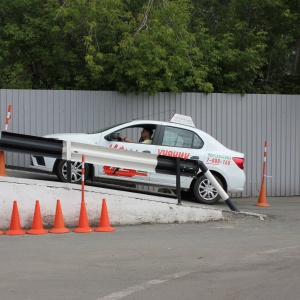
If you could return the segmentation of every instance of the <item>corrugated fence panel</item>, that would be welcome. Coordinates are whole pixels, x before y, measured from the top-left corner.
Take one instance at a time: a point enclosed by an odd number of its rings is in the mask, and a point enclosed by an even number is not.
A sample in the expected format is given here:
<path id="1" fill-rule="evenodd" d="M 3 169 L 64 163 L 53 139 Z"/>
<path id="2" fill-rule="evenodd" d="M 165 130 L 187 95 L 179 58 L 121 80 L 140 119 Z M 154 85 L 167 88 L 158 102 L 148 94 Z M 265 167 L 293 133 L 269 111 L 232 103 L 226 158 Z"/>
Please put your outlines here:
<path id="1" fill-rule="evenodd" d="M 293 172 L 292 173 L 292 179 L 293 183 L 291 191 L 292 194 L 295 195 L 300 193 L 300 171 L 299 173 L 300 165 L 300 137 L 299 139 L 300 133 L 300 120 L 299 116 L 300 106 L 300 101 L 298 97 L 297 96 L 293 96 L 291 100 L 293 104 L 294 111 L 292 121 L 290 121 L 296 125 L 292 127 L 292 138 L 295 142 L 293 147 L 291 147 L 291 160 L 290 164 L 292 167 Z M 294 161 L 292 160 L 295 159 Z"/>
<path id="2" fill-rule="evenodd" d="M 300 194 L 300 131 L 300 95 L 259 95 L 213 94 L 185 93 L 181 94 L 167 93 L 158 93 L 151 97 L 147 93 L 123 95 L 116 92 L 79 91 L 9 90 L 0 90 L 0 112 L 1 130 L 4 130 L 8 105 L 13 104 L 12 117 L 8 131 L 40 136 L 60 132 L 91 132 L 107 126 L 135 119 L 149 119 L 169 121 L 175 112 L 191 116 L 197 128 L 209 133 L 228 148 L 245 153 L 245 170 L 247 179 L 244 192 L 239 196 L 258 196 L 261 184 L 263 160 L 264 140 L 268 140 L 266 189 L 268 196 L 287 196 Z M 6 165 L 25 167 L 29 167 L 29 155 L 14 153 L 6 153 Z"/>
<path id="3" fill-rule="evenodd" d="M 295 173 L 292 175 L 294 179 L 295 183 L 295 189 L 293 195 L 299 195 L 300 193 L 300 183 L 299 185 L 300 179 L 300 170 L 299 172 L 300 166 L 300 154 L 299 156 L 300 144 L 299 134 L 300 122 L 299 114 L 300 108 L 300 100 L 298 96 L 294 96 L 293 101 L 294 99 L 295 105 L 295 112 L 296 120 L 295 125 L 296 123 L 295 130 L 295 139 L 296 143 L 293 150 L 292 165 L 293 163 L 295 167 Z M 295 161 L 293 161 L 294 157 Z"/>

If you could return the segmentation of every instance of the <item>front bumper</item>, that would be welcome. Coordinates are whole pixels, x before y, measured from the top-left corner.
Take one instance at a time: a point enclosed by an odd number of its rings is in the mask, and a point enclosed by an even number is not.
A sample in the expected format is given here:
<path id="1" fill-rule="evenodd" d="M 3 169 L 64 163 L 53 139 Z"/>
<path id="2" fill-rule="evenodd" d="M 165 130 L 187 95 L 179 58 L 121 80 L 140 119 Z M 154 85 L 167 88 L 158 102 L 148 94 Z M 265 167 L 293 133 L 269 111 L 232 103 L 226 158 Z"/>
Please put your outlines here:
<path id="1" fill-rule="evenodd" d="M 30 158 L 30 167 L 36 169 L 44 171 L 49 173 L 53 173 L 54 171 L 55 158 L 52 158 L 40 156 L 31 155 Z"/>

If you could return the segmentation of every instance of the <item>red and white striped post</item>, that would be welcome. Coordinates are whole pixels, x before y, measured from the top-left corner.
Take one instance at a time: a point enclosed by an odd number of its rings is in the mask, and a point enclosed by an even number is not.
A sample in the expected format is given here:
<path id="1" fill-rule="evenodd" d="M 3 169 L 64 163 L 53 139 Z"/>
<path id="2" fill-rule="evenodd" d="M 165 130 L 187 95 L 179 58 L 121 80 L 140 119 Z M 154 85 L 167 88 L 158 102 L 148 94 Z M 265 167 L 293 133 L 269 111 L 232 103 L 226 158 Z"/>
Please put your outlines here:
<path id="1" fill-rule="evenodd" d="M 0 151 L 0 176 L 6 176 L 5 157 L 4 151 Z M 11 111 L 12 107 L 10 104 L 8 107 L 7 116 L 6 120 L 5 127 L 4 131 L 6 132 L 8 129 L 8 125 L 10 121 L 11 117 Z"/>
<path id="2" fill-rule="evenodd" d="M 82 158 L 82 178 L 81 182 L 82 190 L 82 202 L 84 202 L 84 190 L 85 174 L 85 157 L 83 153 Z"/>
<path id="3" fill-rule="evenodd" d="M 80 213 L 78 224 L 78 227 L 73 230 L 74 232 L 81 233 L 87 233 L 95 231 L 89 226 L 89 224 L 88 217 L 86 209 L 86 205 L 84 199 L 84 179 L 85 169 L 84 165 L 85 157 L 86 156 L 82 155 L 82 197 Z"/>
<path id="4" fill-rule="evenodd" d="M 266 196 L 265 180 L 266 174 L 266 167 L 267 149 L 267 141 L 265 141 L 264 146 L 264 153 L 263 164 L 262 179 L 262 183 L 258 200 L 258 202 L 254 205 L 258 206 L 267 207 L 271 206 L 267 203 Z"/>
<path id="5" fill-rule="evenodd" d="M 264 150 L 263 165 L 262 178 L 262 182 L 266 181 L 265 180 L 266 174 L 266 166 L 267 150 L 267 141 L 265 141 L 264 146 Z"/>
<path id="6" fill-rule="evenodd" d="M 8 108 L 6 120 L 5 127 L 4 131 L 6 132 L 8 130 L 8 126 L 11 118 L 11 115 L 12 105 L 9 105 Z"/>

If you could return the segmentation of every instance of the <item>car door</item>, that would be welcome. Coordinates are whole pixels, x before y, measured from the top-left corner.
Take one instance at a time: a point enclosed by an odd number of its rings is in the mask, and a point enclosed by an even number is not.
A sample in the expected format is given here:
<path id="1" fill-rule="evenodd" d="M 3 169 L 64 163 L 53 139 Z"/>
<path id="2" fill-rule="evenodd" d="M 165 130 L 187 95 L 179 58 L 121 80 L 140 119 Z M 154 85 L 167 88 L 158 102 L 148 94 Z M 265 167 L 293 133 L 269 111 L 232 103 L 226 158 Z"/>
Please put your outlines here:
<path id="1" fill-rule="evenodd" d="M 173 126 L 164 126 L 161 130 L 161 132 L 155 152 L 157 155 L 161 155 L 174 157 L 178 157 L 186 159 L 197 158 L 203 160 L 205 156 L 205 145 L 203 140 L 195 131 L 184 128 Z M 150 181 L 154 183 L 158 183 L 163 184 L 174 186 L 176 185 L 176 176 L 156 173 L 151 174 Z M 189 183 L 191 182 L 192 178 L 181 176 L 181 187 L 189 187 Z"/>
<path id="2" fill-rule="evenodd" d="M 126 138 L 126 142 L 122 140 L 107 141 L 104 136 L 101 138 L 100 145 L 103 146 L 121 150 L 141 152 L 150 153 L 155 153 L 156 145 L 152 144 L 145 144 L 140 142 L 140 134 L 143 128 L 148 128 L 150 125 L 153 130 L 152 138 L 154 138 L 157 133 L 156 128 L 153 124 L 148 124 L 139 124 L 134 126 L 124 127 L 118 128 L 117 133 L 119 133 Z M 115 179 L 119 180 L 139 182 L 143 183 L 149 181 L 150 176 L 149 172 L 145 171 L 126 168 L 120 168 L 117 166 L 97 165 L 97 177 L 111 179 L 115 178 Z M 129 140 L 132 142 L 127 142 Z"/>

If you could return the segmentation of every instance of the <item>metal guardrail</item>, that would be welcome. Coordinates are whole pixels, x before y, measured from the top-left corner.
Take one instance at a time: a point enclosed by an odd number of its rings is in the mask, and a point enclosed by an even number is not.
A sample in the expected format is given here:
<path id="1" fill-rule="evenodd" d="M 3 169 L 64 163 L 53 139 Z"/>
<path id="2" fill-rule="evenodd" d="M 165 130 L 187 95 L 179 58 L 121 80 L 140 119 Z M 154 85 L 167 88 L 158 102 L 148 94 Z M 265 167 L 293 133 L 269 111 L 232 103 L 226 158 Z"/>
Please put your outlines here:
<path id="1" fill-rule="evenodd" d="M 73 161 L 81 161 L 83 154 L 85 157 L 85 162 L 92 164 L 109 165 L 119 167 L 146 171 L 149 172 L 176 175 L 176 192 L 178 200 L 178 204 L 181 204 L 181 199 L 180 176 L 185 176 L 192 177 L 196 176 L 199 171 L 199 160 L 195 160 L 171 157 L 140 152 L 122 150 L 94 145 L 68 141 L 63 141 L 63 151 L 62 158 L 68 161 L 69 163 L 67 168 L 70 170 L 70 162 Z M 68 176 L 70 179 L 70 171 Z"/>
<path id="2" fill-rule="evenodd" d="M 56 139 L 39 137 L 35 136 L 14 133 L 2 131 L 0 137 L 0 148 L 3 150 L 15 152 L 46 156 L 51 157 L 56 157 L 58 158 L 62 156 L 63 141 Z"/>
<path id="3" fill-rule="evenodd" d="M 111 148 L 96 145 L 80 143 L 79 142 L 63 141 L 63 151 L 62 158 L 68 161 L 81 161 L 83 153 L 85 156 L 85 162 L 92 164 L 108 165 L 115 166 L 122 168 L 126 168 L 147 171 L 147 172 L 168 174 L 175 175 L 177 174 L 177 158 L 142 152 L 138 152 Z M 178 158 L 180 162 L 180 169 L 179 171 L 181 176 L 185 176 L 194 177 L 199 171 L 199 160 L 197 160 Z"/>
<path id="4" fill-rule="evenodd" d="M 65 159 L 68 163 L 69 169 L 68 173 L 70 174 L 71 161 L 81 161 L 84 154 L 86 163 L 95 164 L 111 165 L 123 168 L 137 169 L 155 173 L 159 173 L 176 175 L 176 190 L 179 206 L 181 203 L 181 199 L 180 176 L 187 176 L 192 177 L 196 176 L 200 167 L 204 174 L 211 182 L 231 210 L 235 211 L 239 211 L 232 202 L 232 201 L 202 161 L 189 159 L 177 158 L 147 153 L 121 150 L 101 146 L 61 140 L 13 133 L 2 131 L 0 138 L 0 149 L 8 151 L 25 153 Z"/>
<path id="5" fill-rule="evenodd" d="M 68 170 L 68 181 L 70 181 L 71 167 L 71 161 L 81 161 L 84 154 L 86 163 L 95 164 L 99 164 L 116 166 L 122 168 L 126 168 L 142 170 L 149 172 L 157 173 L 172 174 L 176 175 L 176 187 L 178 202 L 181 205 L 180 176 L 196 176 L 199 170 L 199 160 L 185 160 L 181 158 L 175 158 L 164 156 L 160 156 L 148 153 L 136 152 L 110 148 L 94 145 L 48 138 L 6 132 L 2 132 L 0 140 L 0 149 L 8 151 L 17 152 L 59 158 L 67 160 Z"/>

